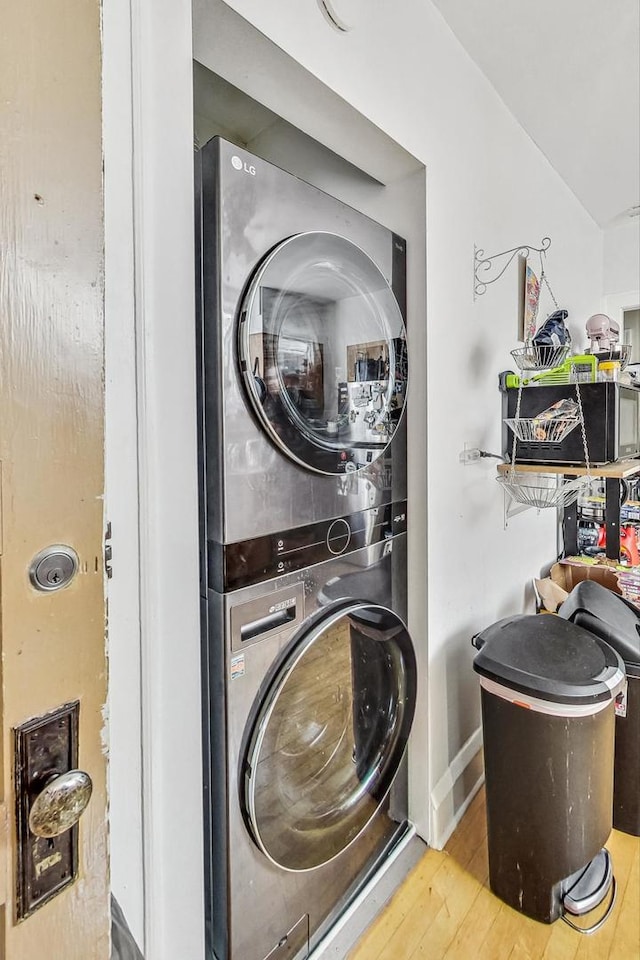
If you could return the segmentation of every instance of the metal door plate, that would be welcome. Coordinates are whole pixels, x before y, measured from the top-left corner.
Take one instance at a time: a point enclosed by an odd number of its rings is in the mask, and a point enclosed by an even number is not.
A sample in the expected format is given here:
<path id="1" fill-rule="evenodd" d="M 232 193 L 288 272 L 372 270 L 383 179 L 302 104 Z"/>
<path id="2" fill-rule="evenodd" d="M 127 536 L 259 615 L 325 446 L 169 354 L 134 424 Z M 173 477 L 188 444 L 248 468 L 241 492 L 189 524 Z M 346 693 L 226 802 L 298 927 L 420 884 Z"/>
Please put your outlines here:
<path id="1" fill-rule="evenodd" d="M 52 778 L 78 767 L 78 735 L 79 701 L 65 705 L 52 713 L 28 721 L 14 729 L 17 837 L 16 886 L 16 920 L 23 920 L 74 881 L 77 875 L 78 853 L 78 829 L 77 825 L 56 837 L 50 838 L 36 837 L 29 828 L 29 814 L 35 799 Z"/>

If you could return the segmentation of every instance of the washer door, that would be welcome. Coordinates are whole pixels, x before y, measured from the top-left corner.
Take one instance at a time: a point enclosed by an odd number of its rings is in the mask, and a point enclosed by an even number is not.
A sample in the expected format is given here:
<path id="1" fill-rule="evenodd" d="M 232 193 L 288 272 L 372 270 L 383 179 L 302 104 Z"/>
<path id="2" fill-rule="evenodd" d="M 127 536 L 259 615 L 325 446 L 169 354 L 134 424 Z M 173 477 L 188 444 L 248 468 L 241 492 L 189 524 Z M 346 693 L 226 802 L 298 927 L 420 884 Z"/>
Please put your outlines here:
<path id="1" fill-rule="evenodd" d="M 257 711 L 248 739 L 241 768 L 240 789 L 244 816 L 255 841 L 270 860 L 286 870 L 301 871 L 316 868 L 334 858 L 358 837 L 375 815 L 385 797 L 402 760 L 415 709 L 416 664 L 413 646 L 403 622 L 386 607 L 354 602 L 325 617 L 286 652 Z"/>
<path id="2" fill-rule="evenodd" d="M 241 306 L 238 342 L 241 370 L 251 404 L 273 442 L 299 465 L 318 473 L 335 474 L 369 465 L 383 453 L 402 417 L 407 385 L 406 337 L 402 314 L 391 288 L 374 262 L 357 246 L 339 235 L 316 232 L 296 235 L 277 245 L 259 266 L 247 288 Z"/>

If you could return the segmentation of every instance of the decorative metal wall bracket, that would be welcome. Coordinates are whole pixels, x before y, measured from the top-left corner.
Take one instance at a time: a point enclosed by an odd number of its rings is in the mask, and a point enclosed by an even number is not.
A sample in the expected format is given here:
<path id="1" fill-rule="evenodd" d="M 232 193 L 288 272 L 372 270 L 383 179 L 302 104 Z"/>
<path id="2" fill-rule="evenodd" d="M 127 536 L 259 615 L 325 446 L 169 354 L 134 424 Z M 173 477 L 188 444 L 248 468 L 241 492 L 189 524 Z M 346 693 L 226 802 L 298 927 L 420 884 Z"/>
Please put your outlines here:
<path id="1" fill-rule="evenodd" d="M 528 257 L 533 252 L 544 254 L 550 248 L 551 240 L 548 236 L 541 240 L 541 247 L 537 248 L 531 245 L 521 245 L 490 256 L 485 256 L 484 250 L 477 248 L 474 244 L 474 300 L 485 293 L 488 286 L 500 279 L 516 256 L 520 255 Z M 489 279 L 481 279 L 480 272 L 491 271 L 494 261 L 504 257 L 509 257 L 496 275 Z"/>

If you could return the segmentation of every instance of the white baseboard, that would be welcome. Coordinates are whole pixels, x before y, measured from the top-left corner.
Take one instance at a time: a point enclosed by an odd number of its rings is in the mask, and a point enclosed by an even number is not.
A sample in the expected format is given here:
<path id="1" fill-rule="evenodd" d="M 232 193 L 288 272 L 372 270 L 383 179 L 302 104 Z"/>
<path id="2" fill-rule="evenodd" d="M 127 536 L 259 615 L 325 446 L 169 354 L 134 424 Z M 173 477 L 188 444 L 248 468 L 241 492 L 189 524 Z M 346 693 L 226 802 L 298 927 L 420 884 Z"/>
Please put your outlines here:
<path id="1" fill-rule="evenodd" d="M 484 770 L 482 754 L 482 729 L 478 728 L 467 740 L 436 785 L 431 794 L 431 846 L 437 849 L 442 849 L 465 812 L 473 798 L 484 781 Z"/>

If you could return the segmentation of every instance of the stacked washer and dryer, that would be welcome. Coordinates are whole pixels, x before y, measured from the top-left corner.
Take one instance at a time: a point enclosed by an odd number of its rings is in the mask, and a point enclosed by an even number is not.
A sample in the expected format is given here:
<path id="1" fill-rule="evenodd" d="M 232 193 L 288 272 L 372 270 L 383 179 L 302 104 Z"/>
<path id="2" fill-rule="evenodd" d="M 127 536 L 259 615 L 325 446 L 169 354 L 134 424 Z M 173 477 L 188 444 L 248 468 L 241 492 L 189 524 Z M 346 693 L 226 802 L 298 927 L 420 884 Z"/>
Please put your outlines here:
<path id="1" fill-rule="evenodd" d="M 309 184 L 216 137 L 196 155 L 197 293 L 199 338 L 205 826 L 206 939 L 209 960 L 280 960 L 307 957 L 344 909 L 407 832 L 406 745 L 416 704 L 416 657 L 406 626 L 406 426 L 407 355 L 405 334 L 406 248 L 402 238 Z"/>

